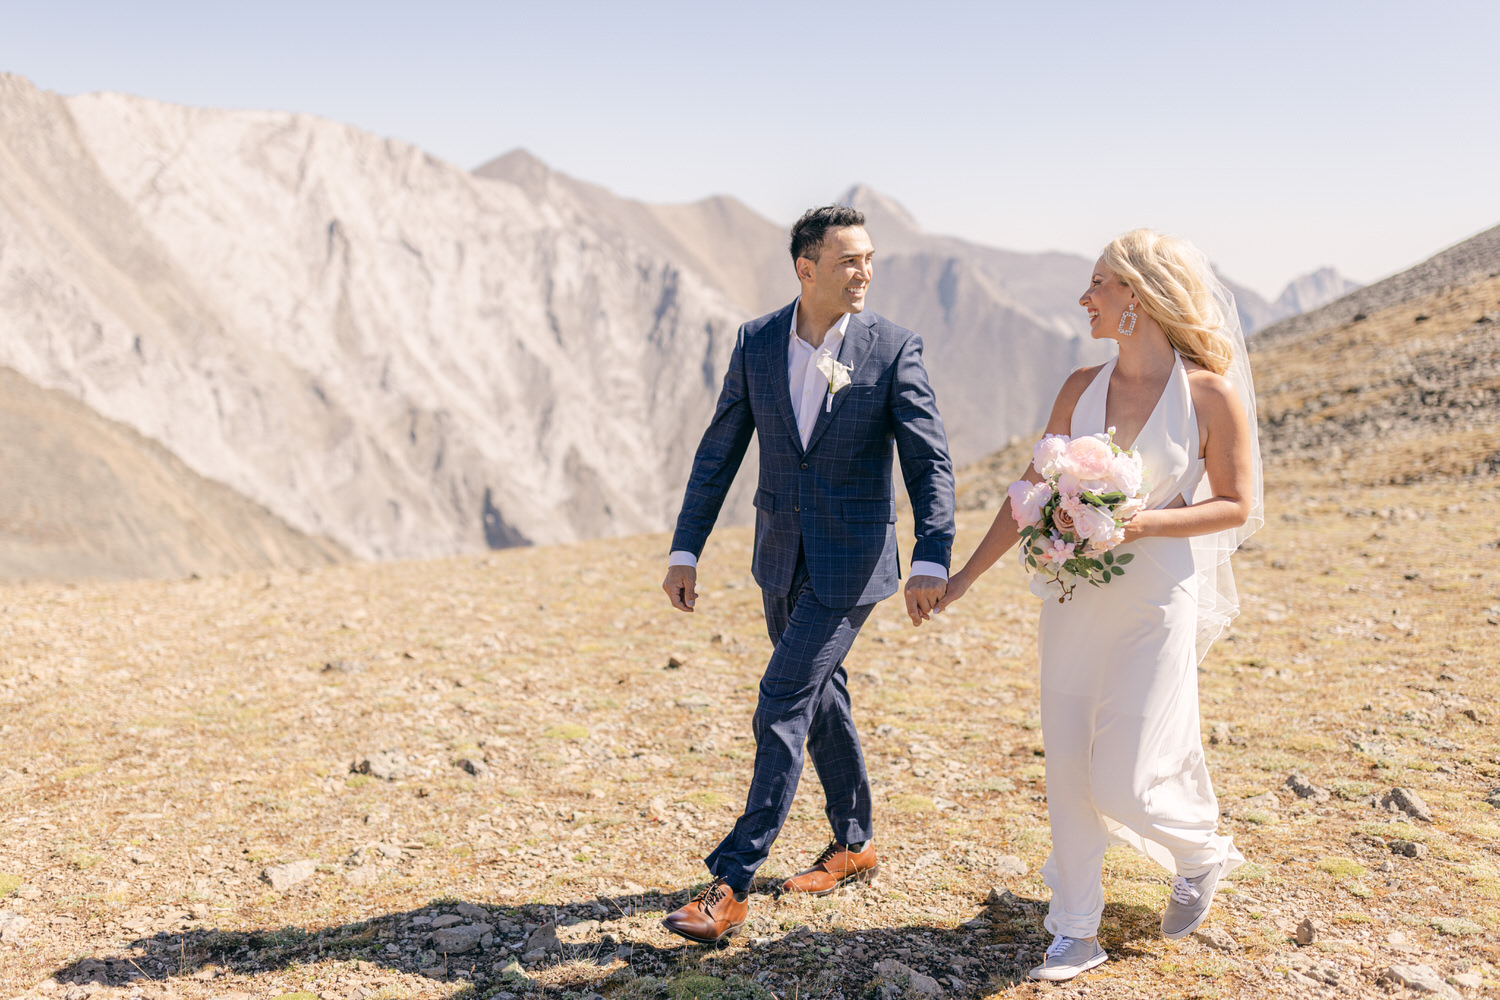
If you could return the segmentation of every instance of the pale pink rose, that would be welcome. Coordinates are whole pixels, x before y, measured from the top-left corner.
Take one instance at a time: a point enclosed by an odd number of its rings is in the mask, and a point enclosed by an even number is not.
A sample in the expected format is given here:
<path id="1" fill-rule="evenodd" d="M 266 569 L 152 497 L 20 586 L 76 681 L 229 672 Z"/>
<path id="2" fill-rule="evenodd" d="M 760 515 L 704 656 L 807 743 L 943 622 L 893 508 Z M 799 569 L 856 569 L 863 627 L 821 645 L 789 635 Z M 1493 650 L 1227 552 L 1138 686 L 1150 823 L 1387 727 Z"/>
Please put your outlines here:
<path id="1" fill-rule="evenodd" d="M 1071 439 L 1061 463 L 1064 470 L 1071 473 L 1081 480 L 1102 480 L 1109 475 L 1112 466 L 1113 454 L 1109 444 L 1100 436 L 1083 436 Z"/>
<path id="2" fill-rule="evenodd" d="M 1139 455 L 1133 452 L 1123 452 L 1112 456 L 1109 473 L 1106 477 L 1106 489 L 1123 491 L 1128 497 L 1138 493 L 1141 487 L 1143 478 L 1142 463 Z"/>
<path id="3" fill-rule="evenodd" d="M 1059 463 L 1066 451 L 1069 439 L 1066 435 L 1045 435 L 1033 448 L 1033 466 L 1039 474 L 1048 479 L 1054 478 L 1060 471 Z"/>
<path id="4" fill-rule="evenodd" d="M 1044 483 L 1033 483 L 1026 480 L 1021 480 L 1011 484 L 1007 490 L 1011 506 L 1011 512 L 1019 527 L 1033 527 L 1040 523 L 1042 510 L 1051 497 L 1053 491 Z"/>
<path id="5" fill-rule="evenodd" d="M 1123 537 L 1123 530 L 1109 511 L 1083 503 L 1082 508 L 1074 513 L 1075 530 L 1078 535 L 1088 540 L 1092 552 L 1104 551 L 1117 545 Z"/>
<path id="6" fill-rule="evenodd" d="M 1057 478 L 1057 492 L 1064 497 L 1071 496 L 1076 496 L 1086 485 L 1075 475 L 1071 472 L 1064 471 Z"/>

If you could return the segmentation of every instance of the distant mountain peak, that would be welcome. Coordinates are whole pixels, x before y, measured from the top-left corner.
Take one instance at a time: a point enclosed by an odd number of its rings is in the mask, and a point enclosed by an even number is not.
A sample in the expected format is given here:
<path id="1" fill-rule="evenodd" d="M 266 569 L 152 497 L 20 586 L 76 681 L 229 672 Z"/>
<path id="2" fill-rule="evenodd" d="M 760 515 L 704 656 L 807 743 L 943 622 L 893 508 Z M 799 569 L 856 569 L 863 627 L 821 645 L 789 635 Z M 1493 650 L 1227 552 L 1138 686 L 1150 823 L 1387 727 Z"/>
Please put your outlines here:
<path id="1" fill-rule="evenodd" d="M 922 228 L 908 210 L 897 201 L 863 184 L 854 184 L 837 199 L 837 203 L 857 209 L 879 225 L 887 227 L 895 226 L 916 233 L 921 232 Z"/>
<path id="2" fill-rule="evenodd" d="M 1296 278 L 1287 285 L 1275 303 L 1276 310 L 1283 316 L 1290 316 L 1309 311 L 1336 300 L 1364 286 L 1343 276 L 1333 267 L 1326 266 Z"/>

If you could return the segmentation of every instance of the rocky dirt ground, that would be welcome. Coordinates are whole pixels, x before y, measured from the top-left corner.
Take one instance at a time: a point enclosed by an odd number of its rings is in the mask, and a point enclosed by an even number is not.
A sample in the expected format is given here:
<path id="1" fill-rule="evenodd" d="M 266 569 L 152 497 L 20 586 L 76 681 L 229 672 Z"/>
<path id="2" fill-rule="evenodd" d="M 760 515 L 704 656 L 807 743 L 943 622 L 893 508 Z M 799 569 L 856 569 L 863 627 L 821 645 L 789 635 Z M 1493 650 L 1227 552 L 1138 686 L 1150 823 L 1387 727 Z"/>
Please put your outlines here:
<path id="1" fill-rule="evenodd" d="M 1480 459 L 1500 446 L 1483 420 L 1455 420 L 1373 446 L 1347 440 L 1310 457 L 1270 435 L 1269 521 L 1237 560 L 1245 614 L 1202 666 L 1202 719 L 1225 824 L 1251 862 L 1225 887 L 1201 936 L 1167 943 L 1156 928 L 1167 874 L 1122 849 L 1108 856 L 1103 941 L 1112 961 L 1080 980 L 1051 988 L 1020 979 L 1049 941 L 1039 923 L 1048 893 L 1036 874 L 1049 849 L 1035 670 L 1035 601 L 1013 566 L 991 574 L 952 612 L 915 631 L 891 601 L 878 609 L 850 660 L 852 684 L 879 807 L 880 880 L 821 900 L 757 894 L 745 932 L 720 949 L 687 947 L 658 924 L 705 877 L 700 861 L 733 820 L 748 781 L 754 689 L 767 652 L 745 530 L 721 532 L 705 556 L 698 613 L 674 614 L 658 589 L 666 539 L 645 537 L 458 559 L 182 581 L 0 588 L 0 996 L 55 1000 L 134 998 L 702 997 L 1171 997 L 1485 995 L 1500 987 L 1500 686 L 1493 669 L 1500 632 L 1500 483 Z M 765 876 L 800 870 L 827 836 L 812 771 Z M 1321 398 L 1300 389 L 1320 368 L 1306 354 L 1261 355 L 1267 421 Z M 1015 473 L 999 460 L 964 477 L 967 501 Z M 989 514 L 962 514 L 960 552 L 979 538 Z M 1372 316 L 1396 337 L 1417 320 Z"/>

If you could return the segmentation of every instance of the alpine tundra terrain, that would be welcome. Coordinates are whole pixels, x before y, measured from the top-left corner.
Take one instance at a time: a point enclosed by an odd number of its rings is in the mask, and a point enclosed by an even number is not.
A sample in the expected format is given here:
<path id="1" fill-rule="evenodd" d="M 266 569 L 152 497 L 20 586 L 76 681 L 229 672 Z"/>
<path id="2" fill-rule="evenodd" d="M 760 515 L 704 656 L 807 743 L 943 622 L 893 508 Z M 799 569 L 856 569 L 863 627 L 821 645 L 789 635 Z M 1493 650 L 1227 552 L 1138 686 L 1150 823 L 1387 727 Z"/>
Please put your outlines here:
<path id="1" fill-rule="evenodd" d="M 62 97 L 0 74 L 0 361 L 33 382 L 68 394 L 164 446 L 196 474 L 232 487 L 301 533 L 326 537 L 359 558 L 429 557 L 667 529 L 699 435 L 710 414 L 738 325 L 796 295 L 783 221 L 772 223 L 727 196 L 679 206 L 646 206 L 563 176 L 520 151 L 469 172 L 404 143 L 301 114 L 188 108 L 110 93 Z M 889 199 L 857 187 L 846 197 L 869 210 L 882 261 L 871 304 L 926 335 L 933 376 L 960 461 L 976 460 L 1039 421 L 1056 380 L 1079 360 L 1094 357 L 1076 301 L 1091 262 L 1077 255 L 1012 253 L 924 233 Z M 1243 303 L 1261 322 L 1339 291 L 1341 279 L 1318 279 L 1292 304 Z M 725 519 L 744 520 L 749 493 L 731 498 Z"/>
<path id="2" fill-rule="evenodd" d="M 744 528 L 720 531 L 705 554 L 697 613 L 672 613 L 658 587 L 668 539 L 642 536 L 421 561 L 351 564 L 172 581 L 8 586 L 0 600 L 0 997 L 80 998 L 761 997 L 1187 997 L 1491 995 L 1500 982 L 1500 688 L 1493 666 L 1500 621 L 1500 252 L 1466 271 L 1442 268 L 1500 238 L 1495 229 L 1383 287 L 1322 325 L 1268 332 L 1254 351 L 1267 460 L 1268 522 L 1236 559 L 1244 614 L 1202 665 L 1202 720 L 1224 825 L 1250 860 L 1224 888 L 1203 931 L 1180 943 L 1159 936 L 1166 874 L 1122 849 L 1106 859 L 1105 966 L 1064 988 L 1022 981 L 1045 947 L 1046 793 L 1035 672 L 1035 600 L 1014 567 L 998 568 L 952 611 L 914 631 L 893 601 L 878 608 L 850 661 L 851 683 L 877 793 L 881 878 L 823 899 L 778 896 L 773 882 L 805 866 L 827 836 L 813 773 L 766 869 L 747 926 L 722 949 L 688 947 L 658 925 L 705 877 L 700 861 L 736 816 L 754 752 L 748 725 L 767 648 Z M 1000 489 L 1027 461 L 1020 446 L 963 474 L 959 557 L 979 539 Z"/>

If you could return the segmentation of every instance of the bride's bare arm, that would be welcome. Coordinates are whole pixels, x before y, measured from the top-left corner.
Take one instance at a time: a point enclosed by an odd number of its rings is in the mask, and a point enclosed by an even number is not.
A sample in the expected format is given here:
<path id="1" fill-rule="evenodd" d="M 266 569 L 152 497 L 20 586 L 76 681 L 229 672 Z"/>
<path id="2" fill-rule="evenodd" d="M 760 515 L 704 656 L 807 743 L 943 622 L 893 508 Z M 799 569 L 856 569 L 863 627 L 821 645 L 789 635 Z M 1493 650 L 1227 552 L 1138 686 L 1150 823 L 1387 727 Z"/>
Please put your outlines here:
<path id="1" fill-rule="evenodd" d="M 1218 532 L 1244 524 L 1250 512 L 1252 485 L 1252 432 L 1237 393 L 1226 379 L 1206 371 L 1195 371 L 1189 377 L 1194 407 L 1203 416 L 1205 470 L 1213 496 L 1192 505 L 1141 511 L 1126 525 L 1125 542 L 1150 536 L 1190 537 Z"/>
<path id="2" fill-rule="evenodd" d="M 939 612 L 962 597 L 976 579 L 986 571 L 1014 545 L 1019 535 L 1019 529 L 1011 512 L 1010 500 L 1006 497 L 985 535 L 962 568 L 951 576 L 943 597 L 933 610 Z M 1045 433 L 1050 434 L 1070 434 L 1073 408 L 1099 369 L 1095 366 L 1075 371 L 1067 379 L 1056 397 Z M 1042 482 L 1042 476 L 1029 465 L 1023 479 L 1032 482 Z"/>

